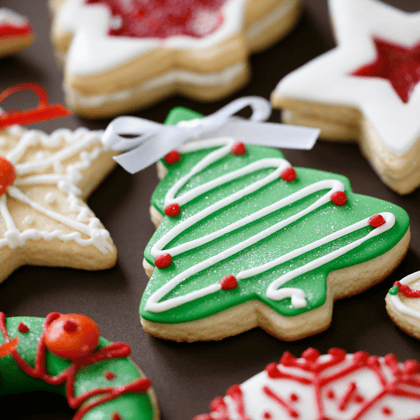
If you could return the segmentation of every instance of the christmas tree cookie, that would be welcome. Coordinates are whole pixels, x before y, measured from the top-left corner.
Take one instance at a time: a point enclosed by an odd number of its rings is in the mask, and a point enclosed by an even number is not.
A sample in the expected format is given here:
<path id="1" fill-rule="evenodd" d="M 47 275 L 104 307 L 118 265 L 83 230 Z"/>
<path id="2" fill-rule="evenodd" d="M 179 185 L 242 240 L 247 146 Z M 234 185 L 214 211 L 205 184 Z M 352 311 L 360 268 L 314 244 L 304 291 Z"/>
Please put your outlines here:
<path id="1" fill-rule="evenodd" d="M 159 416 L 154 393 L 151 387 L 151 382 L 128 357 L 132 351 L 127 344 L 120 342 L 111 343 L 103 338 L 96 323 L 90 318 L 84 315 L 76 314 L 63 315 L 58 313 L 50 313 L 46 318 L 24 317 L 7 318 L 0 311 L 0 395 L 5 395 L 38 390 L 48 391 L 65 395 L 70 406 L 77 410 L 73 420 L 157 420 Z"/>
<path id="2" fill-rule="evenodd" d="M 151 278 L 141 301 L 140 314 L 144 329 L 153 335 L 179 341 L 220 339 L 259 326 L 280 339 L 295 340 L 317 333 L 327 328 L 331 321 L 333 301 L 358 293 L 387 277 L 405 256 L 409 242 L 409 221 L 405 211 L 391 203 L 353 193 L 348 180 L 343 176 L 305 168 L 294 168 L 276 148 L 246 145 L 233 138 L 224 137 L 188 143 L 167 155 L 161 165 L 167 173 L 152 196 L 152 216 L 156 223 L 163 220 L 145 250 L 145 268 Z M 169 124 L 196 117 L 191 111 L 176 110 L 168 119 Z"/>

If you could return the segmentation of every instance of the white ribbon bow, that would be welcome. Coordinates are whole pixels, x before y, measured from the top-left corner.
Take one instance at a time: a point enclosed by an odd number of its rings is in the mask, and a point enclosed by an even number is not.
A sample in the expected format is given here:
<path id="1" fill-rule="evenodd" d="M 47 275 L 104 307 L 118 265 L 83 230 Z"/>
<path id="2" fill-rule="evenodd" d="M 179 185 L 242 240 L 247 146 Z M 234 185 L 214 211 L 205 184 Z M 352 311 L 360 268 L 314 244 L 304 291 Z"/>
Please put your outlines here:
<path id="1" fill-rule="evenodd" d="M 118 117 L 110 123 L 105 132 L 101 142 L 110 149 L 125 152 L 113 158 L 127 171 L 133 174 L 149 166 L 162 158 L 171 151 L 178 148 L 187 141 L 213 136 L 231 136 L 242 142 L 280 148 L 311 149 L 314 145 L 319 134 L 319 129 L 292 126 L 276 123 L 263 122 L 271 116 L 271 105 L 266 99 L 258 97 L 244 97 L 234 101 L 209 116 L 188 121 L 182 121 L 174 126 L 165 125 L 136 117 Z M 252 107 L 252 114 L 249 120 L 233 117 L 238 112 L 248 106 Z M 137 135 L 133 138 L 124 138 L 123 135 Z"/>

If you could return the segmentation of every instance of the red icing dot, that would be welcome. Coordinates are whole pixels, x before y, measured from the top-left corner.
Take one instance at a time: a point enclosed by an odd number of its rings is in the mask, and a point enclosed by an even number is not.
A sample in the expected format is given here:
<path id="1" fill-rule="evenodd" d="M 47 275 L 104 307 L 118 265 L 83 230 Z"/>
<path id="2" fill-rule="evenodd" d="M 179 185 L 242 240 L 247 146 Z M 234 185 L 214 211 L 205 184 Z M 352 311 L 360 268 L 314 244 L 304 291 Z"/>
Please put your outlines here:
<path id="1" fill-rule="evenodd" d="M 384 415 L 390 415 L 392 414 L 392 410 L 388 407 L 383 407 L 382 411 Z"/>
<path id="2" fill-rule="evenodd" d="M 103 4 L 108 6 L 112 16 L 108 34 L 113 36 L 167 38 L 165 37 L 184 35 L 200 38 L 209 35 L 223 24 L 223 16 L 220 10 L 226 0 L 173 0 L 169 1 L 157 0 L 131 0 L 128 8 L 125 0 L 85 0 L 89 4 Z"/>
<path id="3" fill-rule="evenodd" d="M 84 357 L 92 353 L 96 348 L 99 342 L 100 332 L 96 323 L 90 318 L 84 315 L 77 314 L 61 315 L 49 325 L 46 331 L 45 338 L 45 345 L 51 352 L 63 358 L 73 360 Z"/>
<path id="4" fill-rule="evenodd" d="M 272 417 L 271 413 L 266 411 L 265 413 L 264 411 L 263 418 L 266 419 L 271 419 Z"/>
<path id="5" fill-rule="evenodd" d="M 277 369 L 277 365 L 274 361 L 266 366 L 265 370 L 267 373 L 268 377 L 272 379 L 279 378 L 281 377 L 281 374 L 278 368 Z"/>
<path id="6" fill-rule="evenodd" d="M 298 401 L 299 399 L 298 395 L 297 395 L 294 393 L 293 392 L 290 396 L 290 400 L 294 402 Z"/>
<path id="7" fill-rule="evenodd" d="M 347 196 L 344 192 L 340 191 L 335 191 L 331 196 L 331 200 L 334 204 L 338 206 L 342 206 L 346 204 L 347 200 Z"/>
<path id="8" fill-rule="evenodd" d="M 170 254 L 168 253 L 164 254 L 163 254 L 157 257 L 154 262 L 156 267 L 160 269 L 166 268 L 167 267 L 171 264 L 172 258 Z"/>
<path id="9" fill-rule="evenodd" d="M 420 363 L 415 360 L 409 359 L 404 362 L 403 365 L 405 373 L 410 374 L 416 374 L 420 373 Z"/>
<path id="10" fill-rule="evenodd" d="M 230 290 L 234 289 L 238 286 L 238 282 L 236 278 L 232 275 L 225 275 L 220 281 L 221 286 L 223 290 Z"/>
<path id="11" fill-rule="evenodd" d="M 293 167 L 289 167 L 285 169 L 280 174 L 282 179 L 287 182 L 290 182 L 295 180 L 297 176 L 295 169 Z"/>
<path id="12" fill-rule="evenodd" d="M 122 418 L 120 414 L 116 412 L 115 412 L 111 414 L 111 420 L 122 420 Z"/>
<path id="13" fill-rule="evenodd" d="M 114 379 L 116 376 L 116 374 L 108 370 L 106 370 L 103 375 L 106 379 L 110 381 Z"/>
<path id="14" fill-rule="evenodd" d="M 306 360 L 311 362 L 315 362 L 319 357 L 320 356 L 320 352 L 317 350 L 313 348 L 309 348 L 302 353 L 302 357 Z"/>
<path id="15" fill-rule="evenodd" d="M 246 153 L 246 147 L 244 143 L 238 141 L 233 144 L 231 148 L 231 152 L 235 155 L 242 155 Z"/>
<path id="16" fill-rule="evenodd" d="M 329 399 L 333 399 L 335 398 L 335 394 L 334 394 L 333 390 L 329 389 L 326 394 L 327 398 Z"/>
<path id="17" fill-rule="evenodd" d="M 180 212 L 180 207 L 177 203 L 173 203 L 166 206 L 164 210 L 165 214 L 169 217 L 173 217 L 177 216 Z"/>
<path id="18" fill-rule="evenodd" d="M 16 172 L 14 167 L 11 162 L 10 162 L 5 158 L 1 156 L 0 157 L 0 196 L 4 194 L 6 191 L 8 186 L 13 185 L 14 182 L 16 178 Z"/>
<path id="19" fill-rule="evenodd" d="M 23 334 L 29 332 L 29 327 L 25 324 L 21 322 L 20 324 L 19 322 L 18 328 L 18 332 Z"/>
<path id="20" fill-rule="evenodd" d="M 355 395 L 355 400 L 356 402 L 361 404 L 362 403 L 365 401 L 364 397 L 358 394 Z"/>
<path id="21" fill-rule="evenodd" d="M 173 150 L 167 154 L 164 158 L 165 162 L 168 164 L 174 164 L 179 161 L 181 160 L 181 155 L 175 150 Z"/>
<path id="22" fill-rule="evenodd" d="M 371 227 L 377 228 L 381 226 L 386 223 L 386 222 L 382 215 L 378 214 L 377 215 L 371 216 L 369 219 L 369 223 Z"/>

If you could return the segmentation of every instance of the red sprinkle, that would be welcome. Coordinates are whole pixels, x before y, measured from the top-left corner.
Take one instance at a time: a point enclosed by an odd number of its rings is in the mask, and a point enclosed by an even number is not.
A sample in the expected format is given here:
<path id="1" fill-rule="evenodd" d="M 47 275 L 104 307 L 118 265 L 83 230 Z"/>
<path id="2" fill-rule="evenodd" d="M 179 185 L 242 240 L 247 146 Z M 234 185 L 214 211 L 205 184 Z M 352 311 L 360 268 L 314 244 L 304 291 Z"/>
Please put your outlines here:
<path id="1" fill-rule="evenodd" d="M 119 413 L 115 412 L 111 414 L 111 420 L 122 420 L 122 418 Z"/>
<path id="2" fill-rule="evenodd" d="M 172 258 L 170 254 L 168 253 L 164 254 L 163 254 L 157 257 L 154 262 L 156 267 L 160 269 L 166 268 L 167 267 L 171 264 Z"/>
<path id="3" fill-rule="evenodd" d="M 173 150 L 167 154 L 164 158 L 164 161 L 168 164 L 174 164 L 181 160 L 181 155 L 175 150 Z"/>
<path id="4" fill-rule="evenodd" d="M 19 322 L 18 328 L 18 332 L 23 334 L 29 332 L 29 327 L 25 324 L 21 322 L 20 324 Z"/>
<path id="5" fill-rule="evenodd" d="M 110 381 L 114 379 L 115 379 L 116 375 L 116 374 L 108 370 L 106 370 L 103 375 L 106 379 Z"/>
<path id="6" fill-rule="evenodd" d="M 390 415 L 392 414 L 392 410 L 388 407 L 384 407 L 382 410 L 382 411 L 384 414 L 385 415 Z"/>
<path id="7" fill-rule="evenodd" d="M 344 192 L 340 191 L 335 191 L 331 196 L 331 200 L 334 204 L 338 206 L 342 206 L 346 204 L 347 200 L 347 196 Z"/>
<path id="8" fill-rule="evenodd" d="M 327 398 L 330 399 L 334 399 L 335 397 L 335 395 L 332 389 L 329 389 L 326 394 Z"/>
<path id="9" fill-rule="evenodd" d="M 297 176 L 295 169 L 292 167 L 288 167 L 282 171 L 280 175 L 283 180 L 287 182 L 290 182 L 295 180 Z"/>
<path id="10" fill-rule="evenodd" d="M 12 185 L 15 181 L 16 177 L 16 172 L 14 167 L 12 163 L 5 158 L 1 156 L 0 157 L 0 196 L 4 194 L 6 191 L 8 186 Z"/>
<path id="11" fill-rule="evenodd" d="M 72 333 L 76 332 L 79 326 L 78 323 L 72 320 L 66 320 L 64 324 L 63 325 L 63 330 L 68 333 Z"/>
<path id="12" fill-rule="evenodd" d="M 386 223 L 386 222 L 382 215 L 378 214 L 377 215 L 371 216 L 369 219 L 369 223 L 372 227 L 377 228 L 381 226 Z"/>
<path id="13" fill-rule="evenodd" d="M 231 152 L 235 155 L 241 155 L 245 154 L 247 150 L 245 144 L 239 141 L 238 141 L 234 143 L 231 148 Z"/>
<path id="14" fill-rule="evenodd" d="M 266 411 L 265 413 L 264 411 L 263 417 L 266 419 L 271 419 L 272 417 L 271 413 L 270 413 Z"/>
<path id="15" fill-rule="evenodd" d="M 356 394 L 355 396 L 355 400 L 356 402 L 361 404 L 362 403 L 365 401 L 365 398 L 359 394 Z"/>
<path id="16" fill-rule="evenodd" d="M 298 395 L 297 395 L 294 393 L 293 392 L 290 396 L 290 400 L 294 402 L 298 401 L 299 399 Z"/>
<path id="17" fill-rule="evenodd" d="M 177 216 L 180 212 L 180 207 L 177 203 L 173 203 L 166 206 L 164 210 L 166 216 L 167 215 L 169 217 L 173 217 Z"/>
<path id="18" fill-rule="evenodd" d="M 220 280 L 220 284 L 221 284 L 223 290 L 230 290 L 234 289 L 238 286 L 238 282 L 236 278 L 232 275 L 226 275 Z"/>

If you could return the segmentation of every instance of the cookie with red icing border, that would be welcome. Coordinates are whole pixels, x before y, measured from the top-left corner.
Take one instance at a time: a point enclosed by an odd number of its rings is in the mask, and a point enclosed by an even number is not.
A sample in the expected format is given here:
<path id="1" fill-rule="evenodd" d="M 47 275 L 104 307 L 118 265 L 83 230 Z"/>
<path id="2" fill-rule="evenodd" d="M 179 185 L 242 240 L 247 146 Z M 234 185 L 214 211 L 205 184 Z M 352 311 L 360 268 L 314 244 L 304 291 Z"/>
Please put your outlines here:
<path id="1" fill-rule="evenodd" d="M 338 46 L 291 73 L 280 81 L 272 95 L 273 106 L 283 109 L 283 120 L 288 123 L 318 127 L 322 129 L 321 138 L 340 141 L 357 141 L 370 163 L 384 182 L 391 188 L 401 194 L 408 194 L 420 185 L 420 96 L 420 12 L 407 13 L 376 0 L 328 0 Z"/>
<path id="2" fill-rule="evenodd" d="M 64 64 L 64 86 L 67 104 L 77 113 L 86 117 L 101 117 L 118 114 L 145 106 L 171 94 L 178 93 L 205 101 L 218 99 L 231 93 L 245 84 L 249 77 L 249 54 L 267 47 L 290 31 L 298 17 L 302 0 L 174 0 L 170 1 L 138 0 L 127 2 L 120 0 L 49 0 L 54 19 L 52 37 L 58 57 Z"/>
<path id="3" fill-rule="evenodd" d="M 1 57 L 16 53 L 30 47 L 34 41 L 34 32 L 31 24 L 25 17 L 7 8 L 0 8 L 0 57 Z"/>
<path id="4" fill-rule="evenodd" d="M 63 394 L 67 399 L 69 406 L 76 410 L 73 420 L 157 420 L 159 416 L 156 400 L 150 381 L 128 357 L 132 351 L 127 344 L 120 342 L 112 343 L 101 337 L 97 324 L 90 318 L 84 315 L 51 313 L 45 318 L 25 317 L 6 318 L 4 313 L 0 312 L 0 349 L 8 347 L 8 354 L 0 358 L 0 395 L 5 395 L 40 390 Z"/>
<path id="5" fill-rule="evenodd" d="M 348 179 L 340 175 L 292 166 L 278 149 L 245 144 L 230 136 L 185 143 L 180 149 L 169 154 L 161 163 L 161 175 L 166 174 L 152 196 L 152 220 L 160 225 L 145 250 L 145 270 L 151 278 L 142 298 L 140 312 L 143 329 L 159 337 L 179 341 L 214 340 L 237 334 L 258 326 L 280 339 L 295 340 L 326 330 L 331 321 L 334 300 L 361 292 L 382 280 L 401 262 L 407 250 L 410 236 L 408 216 L 404 210 L 391 203 L 353 193 Z M 168 124 L 199 117 L 195 112 L 177 108 L 168 118 Z"/>
<path id="6" fill-rule="evenodd" d="M 227 391 L 225 397 L 215 398 L 210 405 L 210 413 L 196 416 L 193 420 L 252 420 L 275 419 L 290 420 L 294 419 L 311 420 L 327 419 L 332 420 L 384 420 L 391 419 L 408 420 L 417 419 L 420 413 L 420 364 L 416 361 L 410 359 L 401 364 L 394 354 L 388 354 L 384 357 L 372 356 L 362 350 L 351 355 L 338 348 L 331 348 L 326 355 L 321 355 L 316 349 L 308 348 L 300 358 L 295 358 L 290 352 L 285 352 L 278 363 L 271 363 L 261 372 L 240 385 L 233 385 Z"/>

